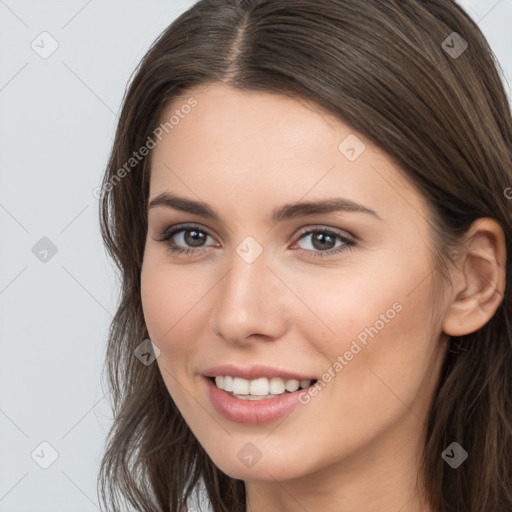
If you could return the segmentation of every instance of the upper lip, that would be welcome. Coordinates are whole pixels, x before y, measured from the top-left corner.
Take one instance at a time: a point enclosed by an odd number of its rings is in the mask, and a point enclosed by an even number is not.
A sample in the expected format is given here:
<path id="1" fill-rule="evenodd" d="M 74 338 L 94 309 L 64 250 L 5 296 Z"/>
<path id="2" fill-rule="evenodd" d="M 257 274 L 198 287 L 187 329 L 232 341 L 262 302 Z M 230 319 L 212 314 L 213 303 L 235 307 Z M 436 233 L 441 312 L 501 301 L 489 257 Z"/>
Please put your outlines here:
<path id="1" fill-rule="evenodd" d="M 209 368 L 203 372 L 203 375 L 207 377 L 228 376 L 243 378 L 249 380 L 254 380 L 260 378 L 270 378 L 277 377 L 286 380 L 291 380 L 293 379 L 301 381 L 306 380 L 315 380 L 318 378 L 293 372 L 279 368 L 267 366 L 259 364 L 250 366 L 241 366 L 234 364 L 224 364 Z"/>

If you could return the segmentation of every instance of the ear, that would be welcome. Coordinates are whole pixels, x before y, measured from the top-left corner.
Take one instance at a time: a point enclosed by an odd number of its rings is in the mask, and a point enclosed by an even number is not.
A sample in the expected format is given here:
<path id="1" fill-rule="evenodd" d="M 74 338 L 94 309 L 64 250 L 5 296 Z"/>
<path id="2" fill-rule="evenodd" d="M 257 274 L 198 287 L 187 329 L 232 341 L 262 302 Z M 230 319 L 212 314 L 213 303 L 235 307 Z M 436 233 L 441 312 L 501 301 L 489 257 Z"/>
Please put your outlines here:
<path id="1" fill-rule="evenodd" d="M 453 287 L 451 301 L 448 306 L 443 323 L 443 331 L 447 334 L 453 336 L 460 336 L 474 332 L 487 323 L 492 317 L 503 299 L 505 284 L 506 247 L 504 234 L 500 225 L 494 220 L 490 218 L 480 218 L 473 223 L 468 232 L 464 250 L 456 269 L 452 276 Z"/>

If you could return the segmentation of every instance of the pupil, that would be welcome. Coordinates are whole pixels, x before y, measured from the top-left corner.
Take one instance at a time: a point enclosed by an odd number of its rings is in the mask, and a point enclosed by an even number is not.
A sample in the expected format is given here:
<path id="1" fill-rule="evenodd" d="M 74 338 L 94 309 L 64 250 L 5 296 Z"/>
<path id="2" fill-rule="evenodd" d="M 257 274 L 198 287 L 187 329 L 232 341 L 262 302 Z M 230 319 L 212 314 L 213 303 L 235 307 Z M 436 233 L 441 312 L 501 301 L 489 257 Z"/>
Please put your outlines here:
<path id="1" fill-rule="evenodd" d="M 193 246 L 200 246 L 202 241 L 204 241 L 205 235 L 205 234 L 200 232 L 196 230 L 187 230 L 185 233 L 185 240 L 188 245 Z"/>
<path id="2" fill-rule="evenodd" d="M 317 233 L 313 238 L 313 245 L 314 245 L 316 249 L 328 249 L 333 247 L 326 247 L 326 239 L 327 241 L 327 245 L 332 245 L 333 239 L 334 238 L 329 235 L 324 233 Z"/>

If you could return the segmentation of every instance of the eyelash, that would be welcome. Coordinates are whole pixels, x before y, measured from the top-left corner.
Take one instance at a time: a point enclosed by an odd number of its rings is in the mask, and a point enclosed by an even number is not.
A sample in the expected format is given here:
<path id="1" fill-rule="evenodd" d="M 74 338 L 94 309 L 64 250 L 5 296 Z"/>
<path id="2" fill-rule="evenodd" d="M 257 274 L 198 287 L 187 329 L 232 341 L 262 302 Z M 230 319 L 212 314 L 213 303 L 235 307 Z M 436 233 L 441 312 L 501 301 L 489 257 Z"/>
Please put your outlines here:
<path id="1" fill-rule="evenodd" d="M 342 252 L 353 249 L 356 244 L 355 240 L 343 236 L 338 232 L 329 228 L 317 228 L 304 231 L 300 233 L 294 245 L 305 236 L 320 232 L 339 239 L 344 243 L 337 248 L 324 251 L 318 251 L 299 249 L 302 253 L 311 253 L 307 256 L 318 257 L 323 257 L 341 253 Z M 185 254 L 193 253 L 198 254 L 205 251 L 204 247 L 195 249 L 191 248 L 183 248 L 178 246 L 171 240 L 175 235 L 184 231 L 195 230 L 210 236 L 207 231 L 203 229 L 199 226 L 194 224 L 185 224 L 172 227 L 165 230 L 156 241 L 161 242 L 166 244 L 168 249 L 174 254 Z"/>

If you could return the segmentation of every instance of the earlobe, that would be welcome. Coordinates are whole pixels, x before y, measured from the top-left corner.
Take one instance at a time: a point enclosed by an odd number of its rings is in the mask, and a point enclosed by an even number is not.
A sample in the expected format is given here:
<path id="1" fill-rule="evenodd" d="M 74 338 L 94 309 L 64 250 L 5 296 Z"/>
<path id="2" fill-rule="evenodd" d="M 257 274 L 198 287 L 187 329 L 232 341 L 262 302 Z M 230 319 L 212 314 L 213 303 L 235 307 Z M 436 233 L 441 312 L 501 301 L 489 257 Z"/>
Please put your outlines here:
<path id="1" fill-rule="evenodd" d="M 469 230 L 464 253 L 460 260 L 461 264 L 453 278 L 452 298 L 445 315 L 443 330 L 446 334 L 453 336 L 460 336 L 474 332 L 479 329 L 491 319 L 501 303 L 505 286 L 505 273 L 506 249 L 504 233 L 500 225 L 494 220 L 490 218 L 481 218 L 474 222 Z"/>

